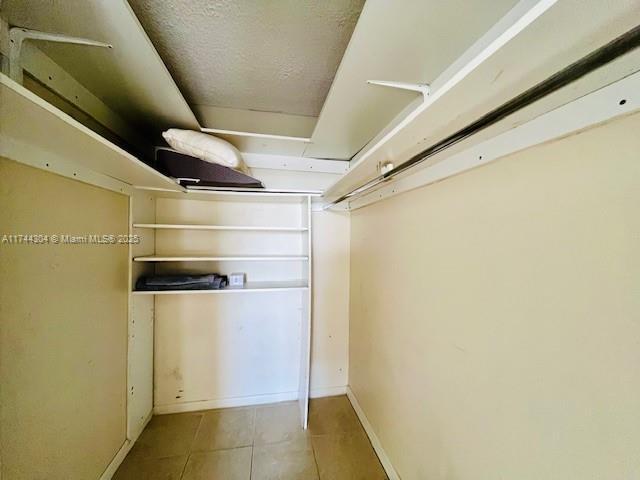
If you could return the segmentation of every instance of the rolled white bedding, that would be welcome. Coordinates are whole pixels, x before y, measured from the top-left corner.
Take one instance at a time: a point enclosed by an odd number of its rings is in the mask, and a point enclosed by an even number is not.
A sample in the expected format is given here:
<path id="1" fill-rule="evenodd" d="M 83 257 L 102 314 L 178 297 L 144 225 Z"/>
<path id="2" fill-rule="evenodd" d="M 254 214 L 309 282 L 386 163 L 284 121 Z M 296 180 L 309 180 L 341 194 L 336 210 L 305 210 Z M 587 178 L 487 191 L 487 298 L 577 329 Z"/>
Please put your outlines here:
<path id="1" fill-rule="evenodd" d="M 221 165 L 234 169 L 246 174 L 250 175 L 250 172 L 243 160 L 240 151 L 227 141 L 205 133 L 189 130 L 174 129 L 172 128 L 162 133 L 163 137 L 172 148 L 181 153 L 199 158 L 204 161 Z"/>

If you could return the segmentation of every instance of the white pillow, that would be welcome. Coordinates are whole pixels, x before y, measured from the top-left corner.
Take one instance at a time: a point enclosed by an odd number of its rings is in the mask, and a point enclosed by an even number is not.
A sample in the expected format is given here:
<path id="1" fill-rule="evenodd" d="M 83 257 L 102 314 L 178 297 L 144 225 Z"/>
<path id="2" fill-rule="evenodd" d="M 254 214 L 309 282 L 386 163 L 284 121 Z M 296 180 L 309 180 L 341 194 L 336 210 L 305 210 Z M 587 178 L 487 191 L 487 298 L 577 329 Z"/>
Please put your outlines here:
<path id="1" fill-rule="evenodd" d="M 196 157 L 208 162 L 218 164 L 241 171 L 248 174 L 249 172 L 242 159 L 241 153 L 230 143 L 222 139 L 200 132 L 188 130 L 174 129 L 172 128 L 162 133 L 162 135 L 169 145 L 178 152 Z"/>

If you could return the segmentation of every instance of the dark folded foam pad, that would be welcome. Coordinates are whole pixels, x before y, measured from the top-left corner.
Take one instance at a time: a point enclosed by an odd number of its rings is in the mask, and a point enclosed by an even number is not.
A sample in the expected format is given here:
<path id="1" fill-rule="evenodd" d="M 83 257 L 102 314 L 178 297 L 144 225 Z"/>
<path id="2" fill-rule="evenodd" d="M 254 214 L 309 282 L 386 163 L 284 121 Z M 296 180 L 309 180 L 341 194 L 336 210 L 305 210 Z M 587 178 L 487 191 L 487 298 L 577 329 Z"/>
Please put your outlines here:
<path id="1" fill-rule="evenodd" d="M 169 149 L 159 148 L 156 153 L 156 169 L 166 175 L 180 180 L 180 184 L 185 186 L 216 187 L 257 188 L 265 188 L 259 180 L 228 167 L 204 161 L 198 158 L 183 154 Z"/>

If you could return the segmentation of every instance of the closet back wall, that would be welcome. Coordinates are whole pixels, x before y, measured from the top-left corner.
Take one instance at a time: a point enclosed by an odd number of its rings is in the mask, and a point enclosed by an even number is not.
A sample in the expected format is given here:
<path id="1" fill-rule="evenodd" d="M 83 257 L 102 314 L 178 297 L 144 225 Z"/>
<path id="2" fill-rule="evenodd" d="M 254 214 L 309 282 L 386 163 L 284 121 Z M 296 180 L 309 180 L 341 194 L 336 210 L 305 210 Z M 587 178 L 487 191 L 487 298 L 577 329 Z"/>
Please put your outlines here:
<path id="1" fill-rule="evenodd" d="M 300 341 L 300 329 L 306 290 L 284 291 L 164 295 L 155 295 L 154 407 L 156 413 L 160 413 L 291 400 L 298 397 Z M 347 381 L 348 343 L 348 318 L 349 218 L 347 214 L 315 211 L 312 215 L 313 229 L 313 315 L 311 396 L 319 396 L 344 393 Z M 234 201 L 204 201 L 157 198 L 155 223 L 239 226 L 304 227 L 306 203 L 268 196 Z M 155 234 L 156 255 L 194 254 L 214 254 L 222 256 L 283 255 L 306 255 L 307 231 L 247 231 L 159 230 Z M 246 273 L 248 282 L 306 283 L 306 261 L 234 261 L 219 262 L 161 262 L 156 265 L 156 272 L 189 272 Z"/>
<path id="2" fill-rule="evenodd" d="M 471 480 L 499 478 L 524 480 L 623 479 L 640 478 L 640 368 L 640 161 L 640 113 L 554 142 L 536 147 L 449 179 L 352 212 L 351 275 L 350 386 L 402 480 L 443 479 Z"/>
<path id="3" fill-rule="evenodd" d="M 3 243 L 0 247 L 0 443 L 2 447 L 2 478 L 14 480 L 41 478 L 79 480 L 98 479 L 126 439 L 127 344 L 127 303 L 128 247 L 124 245 L 36 245 Z M 3 234 L 128 234 L 128 197 L 0 158 L 0 223 Z"/>

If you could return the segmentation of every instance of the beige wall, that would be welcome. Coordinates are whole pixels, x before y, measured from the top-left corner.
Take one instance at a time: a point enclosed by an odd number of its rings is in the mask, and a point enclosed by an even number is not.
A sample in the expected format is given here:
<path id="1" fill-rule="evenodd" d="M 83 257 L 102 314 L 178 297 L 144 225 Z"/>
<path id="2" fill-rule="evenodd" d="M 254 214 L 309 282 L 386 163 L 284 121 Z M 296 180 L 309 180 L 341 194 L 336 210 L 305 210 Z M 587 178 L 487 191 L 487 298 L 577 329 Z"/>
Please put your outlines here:
<path id="1" fill-rule="evenodd" d="M 343 392 L 348 380 L 349 290 L 349 262 L 350 222 L 349 214 L 329 211 L 319 211 L 312 214 L 313 229 L 313 294 L 311 380 L 311 396 L 324 396 Z"/>
<path id="2" fill-rule="evenodd" d="M 402 480 L 470 479 L 567 480 L 640 478 L 640 158 L 640 114 L 559 141 L 527 150 L 465 174 L 361 209 L 352 214 L 351 264 L 350 385 Z"/>
<path id="3" fill-rule="evenodd" d="M 12 245 L 0 243 L 0 440 L 2 448 L 2 480 L 38 479 L 91 480 L 99 477 L 125 440 L 126 421 L 127 295 L 128 248 L 123 246 L 71 245 Z M 51 234 L 110 234 L 127 233 L 128 213 L 127 197 L 5 160 L 0 158 L 0 229 L 2 234 L 46 233 Z"/>

